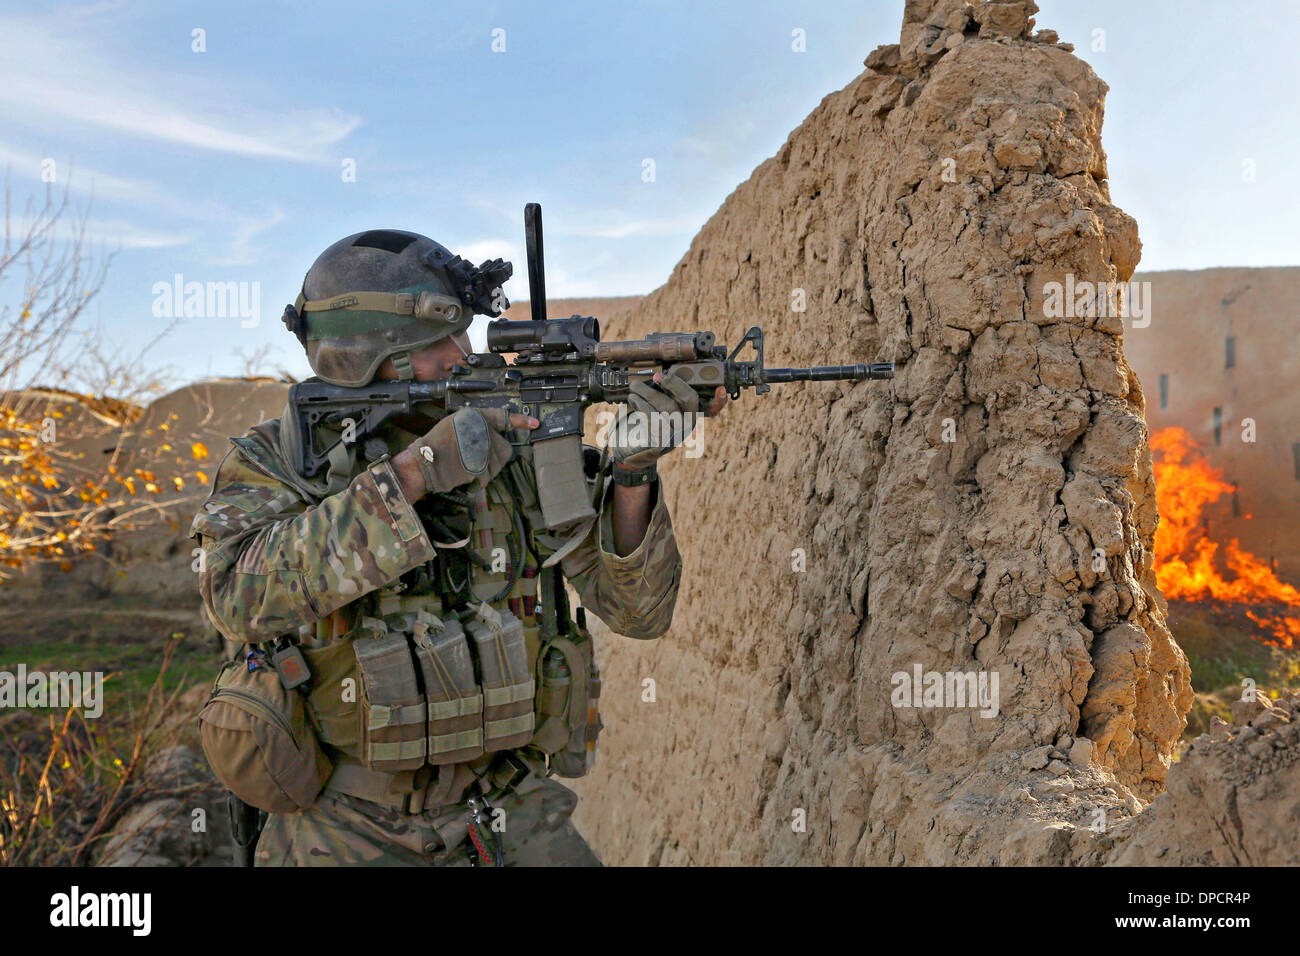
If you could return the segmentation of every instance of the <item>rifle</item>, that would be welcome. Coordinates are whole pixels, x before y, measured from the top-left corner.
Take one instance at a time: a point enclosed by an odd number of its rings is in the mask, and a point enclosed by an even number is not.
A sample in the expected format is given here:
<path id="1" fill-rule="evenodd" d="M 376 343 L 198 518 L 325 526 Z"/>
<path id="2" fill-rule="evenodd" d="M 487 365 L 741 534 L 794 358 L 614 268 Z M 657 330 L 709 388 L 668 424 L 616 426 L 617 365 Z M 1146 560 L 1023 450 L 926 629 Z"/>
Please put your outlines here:
<path id="1" fill-rule="evenodd" d="M 360 388 L 345 388 L 314 380 L 292 385 L 289 396 L 299 428 L 297 471 L 309 479 L 329 465 L 329 452 L 343 440 L 361 440 L 395 416 L 413 411 L 420 403 L 435 402 L 452 411 L 462 407 L 495 407 L 537 418 L 539 426 L 525 434 L 531 448 L 540 504 L 548 529 L 558 529 L 595 515 L 584 474 L 581 440 L 585 408 L 598 402 L 627 403 L 631 383 L 661 367 L 666 375 L 671 369 L 700 393 L 701 407 L 707 406 L 719 385 L 735 400 L 746 387 L 764 395 L 772 384 L 799 381 L 861 381 L 893 378 L 893 362 L 800 368 L 765 367 L 763 332 L 752 326 L 731 351 L 717 344 L 711 331 L 653 333 L 640 340 L 602 341 L 596 317 L 546 318 L 540 205 L 532 202 L 524 208 L 532 320 L 498 320 L 488 323 L 487 352 L 470 354 L 444 381 L 379 381 Z M 320 425 L 341 425 L 350 420 L 353 425 L 341 437 L 320 448 L 317 436 Z M 739 353 L 749 344 L 754 354 L 742 360 Z M 505 355 L 514 353 L 514 363 L 507 363 Z"/>

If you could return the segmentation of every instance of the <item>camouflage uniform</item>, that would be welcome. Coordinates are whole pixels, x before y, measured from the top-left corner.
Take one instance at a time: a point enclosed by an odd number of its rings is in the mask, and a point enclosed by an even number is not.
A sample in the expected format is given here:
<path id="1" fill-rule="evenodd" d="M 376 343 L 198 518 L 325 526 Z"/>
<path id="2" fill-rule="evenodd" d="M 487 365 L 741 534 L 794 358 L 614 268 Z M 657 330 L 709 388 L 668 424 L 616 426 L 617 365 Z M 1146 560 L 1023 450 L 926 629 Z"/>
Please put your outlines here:
<path id="1" fill-rule="evenodd" d="M 407 611 L 424 600 L 398 579 L 440 561 L 425 520 L 405 496 L 387 458 L 360 467 L 342 490 L 323 496 L 293 472 L 280 445 L 280 420 L 270 420 L 237 439 L 216 473 L 213 489 L 190 529 L 204 547 L 200 586 L 205 607 L 223 634 L 236 641 L 262 642 L 293 631 L 309 660 L 326 659 L 356 636 L 359 621 L 387 600 Z M 357 725 L 357 705 L 326 700 L 313 689 L 307 708 L 337 768 L 315 806 L 295 814 L 273 814 L 258 849 L 260 865 L 351 864 L 461 865 L 468 862 L 466 789 L 479 780 L 498 789 L 492 805 L 505 812 L 502 838 L 507 864 L 556 863 L 599 865 L 569 819 L 577 796 L 545 775 L 545 760 L 535 747 L 488 755 L 472 762 L 383 775 L 361 766 L 346 729 Z M 631 554 L 619 557 L 612 547 L 612 488 L 608 478 L 588 480 L 604 482 L 597 519 L 576 544 L 548 536 L 536 511 L 534 478 L 526 445 L 478 497 L 474 519 L 492 524 L 491 532 L 477 531 L 474 543 L 484 556 L 503 545 L 532 567 L 565 545 L 574 545 L 561 560 L 563 573 L 586 607 L 617 632 L 640 640 L 657 637 L 669 627 L 678 589 L 681 563 L 667 509 L 658 488 L 645 538 Z M 510 607 L 535 635 L 532 600 L 537 578 L 523 577 L 492 607 Z M 500 590 L 506 576 L 474 568 L 474 595 L 482 600 Z M 393 455 L 417 436 L 390 425 L 379 435 Z M 525 525 L 514 514 L 535 519 L 527 524 L 536 555 L 513 539 Z"/>
<path id="2" fill-rule="evenodd" d="M 348 865 L 375 866 L 404 865 L 469 866 L 467 808 L 461 804 L 413 815 L 340 793 L 327 791 L 310 811 L 287 815 L 273 814 L 256 850 L 258 866 Z M 600 861 L 575 828 L 570 817 L 578 799 L 572 791 L 555 781 L 531 776 L 496 804 L 506 825 L 500 830 L 505 866 L 600 866 Z"/>

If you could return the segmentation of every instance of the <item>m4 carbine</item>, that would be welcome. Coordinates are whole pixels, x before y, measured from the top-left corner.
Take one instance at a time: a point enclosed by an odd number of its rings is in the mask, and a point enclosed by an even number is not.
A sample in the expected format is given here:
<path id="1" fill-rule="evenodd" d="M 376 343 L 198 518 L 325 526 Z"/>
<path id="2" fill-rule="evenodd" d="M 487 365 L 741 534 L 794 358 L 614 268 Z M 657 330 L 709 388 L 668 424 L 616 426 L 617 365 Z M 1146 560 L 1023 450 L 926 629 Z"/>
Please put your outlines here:
<path id="1" fill-rule="evenodd" d="M 765 368 L 762 329 L 752 326 L 729 353 L 709 331 L 653 333 L 640 340 L 601 342 L 598 320 L 592 317 L 546 318 L 539 206 L 529 203 L 525 213 L 533 320 L 495 320 L 487 326 L 487 352 L 471 354 L 444 381 L 380 381 L 357 389 L 312 380 L 292 386 L 289 397 L 300 429 L 298 471 L 309 479 L 328 466 L 330 451 L 344 439 L 362 441 L 392 417 L 413 411 L 420 403 L 435 402 L 452 411 L 461 407 L 494 407 L 536 418 L 540 425 L 530 431 L 517 431 L 515 442 L 531 446 L 540 503 L 548 529 L 559 529 L 595 515 L 584 476 L 581 442 L 584 410 L 593 403 L 627 403 L 630 383 L 659 369 L 673 373 L 699 392 L 701 408 L 707 407 L 719 385 L 735 400 L 746 387 L 765 394 L 774 382 L 892 379 L 892 362 L 804 368 Z M 352 428 L 322 447 L 317 431 L 321 425 L 338 427 L 350 421 Z M 739 356 L 747 343 L 754 350 L 746 359 Z"/>

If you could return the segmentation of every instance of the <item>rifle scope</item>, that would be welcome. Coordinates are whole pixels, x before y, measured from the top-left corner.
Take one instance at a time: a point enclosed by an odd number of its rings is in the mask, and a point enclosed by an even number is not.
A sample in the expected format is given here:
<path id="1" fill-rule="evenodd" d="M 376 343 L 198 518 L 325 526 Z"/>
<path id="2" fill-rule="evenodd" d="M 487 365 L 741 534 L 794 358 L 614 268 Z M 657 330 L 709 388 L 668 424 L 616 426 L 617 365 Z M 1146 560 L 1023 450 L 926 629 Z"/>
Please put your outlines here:
<path id="1" fill-rule="evenodd" d="M 497 320 L 488 323 L 487 344 L 489 351 L 496 353 L 507 353 L 525 351 L 558 352 L 577 352 L 582 355 L 592 354 L 600 337 L 599 322 L 595 317 L 575 316 L 562 319 L 528 320 L 515 321 Z"/>

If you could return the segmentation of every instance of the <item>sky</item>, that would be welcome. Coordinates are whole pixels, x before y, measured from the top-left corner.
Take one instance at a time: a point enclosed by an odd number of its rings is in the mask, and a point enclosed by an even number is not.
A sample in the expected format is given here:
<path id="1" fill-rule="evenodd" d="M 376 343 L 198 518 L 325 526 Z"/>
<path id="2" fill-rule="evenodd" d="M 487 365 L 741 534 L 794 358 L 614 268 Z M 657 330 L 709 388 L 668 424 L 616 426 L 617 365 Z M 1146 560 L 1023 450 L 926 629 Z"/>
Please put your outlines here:
<path id="1" fill-rule="evenodd" d="M 266 366 L 310 375 L 302 350 L 278 320 L 316 255 L 337 239 L 368 228 L 397 228 L 427 234 L 472 261 L 501 255 L 517 265 L 506 295 L 527 299 L 521 210 L 529 200 L 543 204 L 549 297 L 646 294 L 666 280 L 699 228 L 826 95 L 851 83 L 874 47 L 897 41 L 903 0 L 695 3 L 685 0 L 601 2 L 454 2 L 174 3 L 129 0 L 47 5 L 0 1 L 0 153 L 18 222 L 25 201 L 42 198 L 49 176 L 86 212 L 88 236 L 111 260 L 106 283 L 88 311 L 88 321 L 107 342 L 128 351 L 149 346 L 143 364 L 170 367 L 178 382 L 243 371 L 245 358 L 269 346 Z M 1300 18 L 1298 0 L 1143 0 L 1039 0 L 1038 28 L 1054 28 L 1109 85 L 1104 132 L 1113 201 L 1139 221 L 1143 270 L 1300 264 L 1295 185 L 1300 180 L 1299 57 L 1288 53 Z M 177 285 L 239 283 L 245 311 L 235 316 L 171 316 Z"/>

